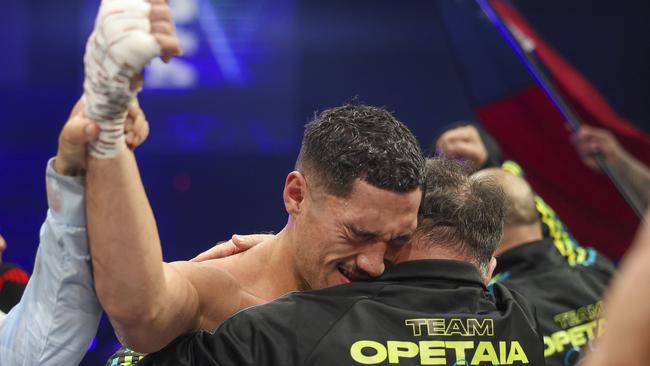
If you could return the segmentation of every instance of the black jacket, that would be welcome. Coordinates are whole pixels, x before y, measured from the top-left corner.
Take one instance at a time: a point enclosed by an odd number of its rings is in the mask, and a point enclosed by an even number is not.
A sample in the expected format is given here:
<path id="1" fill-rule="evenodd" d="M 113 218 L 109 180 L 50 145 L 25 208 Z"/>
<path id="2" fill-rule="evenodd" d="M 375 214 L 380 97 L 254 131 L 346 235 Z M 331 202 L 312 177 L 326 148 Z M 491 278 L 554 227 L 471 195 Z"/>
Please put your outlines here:
<path id="1" fill-rule="evenodd" d="M 530 303 L 536 307 L 541 331 L 544 336 L 546 363 L 551 366 L 567 366 L 575 364 L 579 357 L 581 347 L 596 336 L 603 323 L 599 318 L 601 306 L 601 298 L 614 271 L 613 264 L 590 248 L 574 247 L 571 253 L 579 253 L 574 257 L 573 265 L 569 264 L 566 252 L 562 246 L 563 254 L 549 237 L 539 241 L 528 243 L 505 252 L 499 258 L 493 282 L 498 282 L 522 294 Z"/>
<path id="2" fill-rule="evenodd" d="M 383 365 L 394 364 L 407 365 L 434 364 L 454 365 L 464 359 L 473 365 L 543 365 L 542 344 L 536 328 L 534 312 L 524 305 L 520 296 L 499 285 L 494 286 L 491 293 L 482 283 L 478 271 L 471 265 L 463 262 L 442 260 L 427 260 L 402 263 L 385 272 L 379 279 L 371 282 L 361 282 L 315 291 L 290 293 L 275 301 L 239 312 L 219 327 L 214 334 L 201 332 L 181 337 L 161 351 L 147 356 L 137 365 L 357 365 L 368 364 Z"/>

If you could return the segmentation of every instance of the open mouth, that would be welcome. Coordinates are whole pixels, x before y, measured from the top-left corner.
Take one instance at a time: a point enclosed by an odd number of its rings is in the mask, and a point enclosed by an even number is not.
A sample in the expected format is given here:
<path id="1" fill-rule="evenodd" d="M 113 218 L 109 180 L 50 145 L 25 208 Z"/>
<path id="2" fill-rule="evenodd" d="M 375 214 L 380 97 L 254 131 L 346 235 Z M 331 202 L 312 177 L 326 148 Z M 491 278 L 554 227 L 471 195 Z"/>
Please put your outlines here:
<path id="1" fill-rule="evenodd" d="M 355 272 L 350 271 L 341 265 L 340 264 L 337 268 L 338 270 L 347 281 L 347 282 L 351 282 L 365 280 L 366 278 L 355 271 Z"/>

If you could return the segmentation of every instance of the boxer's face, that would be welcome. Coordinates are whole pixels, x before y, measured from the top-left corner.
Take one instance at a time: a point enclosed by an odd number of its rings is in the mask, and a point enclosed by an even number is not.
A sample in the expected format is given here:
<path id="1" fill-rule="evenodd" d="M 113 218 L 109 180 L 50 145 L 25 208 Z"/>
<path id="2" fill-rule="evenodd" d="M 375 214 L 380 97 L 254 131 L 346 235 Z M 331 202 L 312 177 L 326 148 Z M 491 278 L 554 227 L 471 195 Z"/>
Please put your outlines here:
<path id="1" fill-rule="evenodd" d="M 298 221 L 299 231 L 297 258 L 297 269 L 307 289 L 318 289 L 347 283 L 353 281 L 364 280 L 381 275 L 387 265 L 391 265 L 401 247 L 406 244 L 417 226 L 417 213 L 421 198 L 421 190 L 405 193 L 397 193 L 380 189 L 358 179 L 354 183 L 350 197 L 342 198 L 327 194 L 321 194 L 319 198 L 311 199 Z"/>

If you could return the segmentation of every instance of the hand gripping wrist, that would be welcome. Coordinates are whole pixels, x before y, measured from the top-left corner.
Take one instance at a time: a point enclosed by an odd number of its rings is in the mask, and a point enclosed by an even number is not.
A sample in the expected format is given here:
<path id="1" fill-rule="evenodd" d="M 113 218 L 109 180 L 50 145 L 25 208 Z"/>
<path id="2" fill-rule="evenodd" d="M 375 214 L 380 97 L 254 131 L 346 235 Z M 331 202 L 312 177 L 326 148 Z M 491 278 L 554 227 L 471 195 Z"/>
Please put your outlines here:
<path id="1" fill-rule="evenodd" d="M 98 140 L 90 145 L 90 154 L 97 158 L 110 158 L 116 156 L 126 147 L 124 135 L 124 123 L 129 105 L 139 91 L 132 86 L 134 78 L 141 73 L 143 67 L 160 53 L 160 46 L 150 32 L 150 23 L 149 19 L 150 5 L 144 0 L 103 0 L 95 23 L 95 27 L 87 42 L 84 60 L 85 71 L 84 90 L 85 107 L 84 112 L 85 116 L 96 121 L 101 129 Z"/>

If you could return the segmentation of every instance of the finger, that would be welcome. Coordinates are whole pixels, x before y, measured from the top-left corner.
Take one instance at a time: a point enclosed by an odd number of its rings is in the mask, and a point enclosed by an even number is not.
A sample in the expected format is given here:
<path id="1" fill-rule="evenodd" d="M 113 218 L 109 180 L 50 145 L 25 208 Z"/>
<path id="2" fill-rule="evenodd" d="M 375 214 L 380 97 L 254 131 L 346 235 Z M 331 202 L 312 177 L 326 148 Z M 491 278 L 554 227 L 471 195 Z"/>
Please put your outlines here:
<path id="1" fill-rule="evenodd" d="M 62 131 L 61 137 L 67 142 L 74 145 L 79 145 L 91 142 L 97 139 L 100 131 L 99 126 L 93 121 L 80 115 L 77 115 L 69 120 L 64 127 Z"/>
<path id="2" fill-rule="evenodd" d="M 231 255 L 236 253 L 237 248 L 232 241 L 228 241 L 217 245 L 201 253 L 194 258 L 189 261 L 196 262 L 202 262 L 208 260 L 223 258 Z"/>
<path id="3" fill-rule="evenodd" d="M 601 172 L 600 168 L 597 162 L 593 156 L 594 155 L 589 155 L 591 156 L 583 156 L 583 162 L 592 170 L 597 172 Z"/>
<path id="4" fill-rule="evenodd" d="M 451 152 L 451 147 L 454 141 L 450 141 L 446 140 L 444 141 L 440 141 L 437 151 L 438 155 L 444 158 L 447 158 L 451 159 L 452 157 L 450 156 Z"/>
<path id="5" fill-rule="evenodd" d="M 135 122 L 133 118 L 129 116 L 125 121 L 124 130 L 125 135 L 126 133 L 134 130 L 135 129 L 134 124 L 135 126 Z"/>
<path id="6" fill-rule="evenodd" d="M 161 48 L 161 56 L 164 60 L 169 59 L 174 56 L 178 56 L 182 54 L 182 48 L 179 39 L 175 36 L 156 34 L 154 36 Z"/>
<path id="7" fill-rule="evenodd" d="M 139 104 L 138 98 L 134 98 L 130 104 L 128 108 L 128 116 L 129 116 L 135 119 L 138 115 L 142 113 L 142 110 Z"/>
<path id="8" fill-rule="evenodd" d="M 132 131 L 130 131 L 125 134 L 125 142 L 129 148 L 133 148 L 133 147 L 135 143 L 135 133 Z"/>
<path id="9" fill-rule="evenodd" d="M 592 135 L 598 131 L 599 129 L 595 127 L 588 125 L 582 125 L 579 130 L 578 133 L 579 133 L 587 135 Z"/>
<path id="10" fill-rule="evenodd" d="M 129 113 L 128 112 L 126 119 L 125 118 L 124 131 L 125 133 L 134 130 L 134 124 L 135 126 L 137 116 L 134 116 Z"/>
<path id="11" fill-rule="evenodd" d="M 142 144 L 147 138 L 150 130 L 148 121 L 144 118 L 143 114 L 136 122 L 134 126 L 134 131 L 135 137 L 133 143 L 132 149 Z"/>
<path id="12" fill-rule="evenodd" d="M 444 133 L 441 137 L 442 138 L 449 142 L 456 141 L 474 141 L 478 142 L 480 139 L 478 132 L 474 126 L 465 126 L 461 127 L 455 128 Z"/>
<path id="13" fill-rule="evenodd" d="M 447 149 L 447 155 L 455 159 L 462 159 L 474 161 L 478 162 L 481 158 L 480 147 L 476 144 L 471 142 L 461 141 L 456 141 L 458 142 L 450 143 Z"/>
<path id="14" fill-rule="evenodd" d="M 273 234 L 256 234 L 242 235 L 234 234 L 231 239 L 234 244 L 243 251 L 249 249 L 254 246 L 274 236 Z"/>
<path id="15" fill-rule="evenodd" d="M 172 23 L 159 21 L 151 24 L 151 32 L 154 36 L 158 34 L 163 35 L 170 35 L 172 36 L 176 34 L 174 26 L 171 24 Z"/>
<path id="16" fill-rule="evenodd" d="M 149 16 L 150 22 L 153 23 L 161 21 L 165 21 L 171 23 L 173 22 L 173 18 L 171 12 L 171 10 L 169 6 L 165 4 L 155 3 L 151 2 L 151 8 Z"/>
<path id="17" fill-rule="evenodd" d="M 586 126 L 582 126 L 578 132 L 578 138 L 584 140 L 593 140 L 597 141 L 601 143 L 606 143 L 613 140 L 614 138 L 613 134 L 607 130 L 585 125 Z"/>

